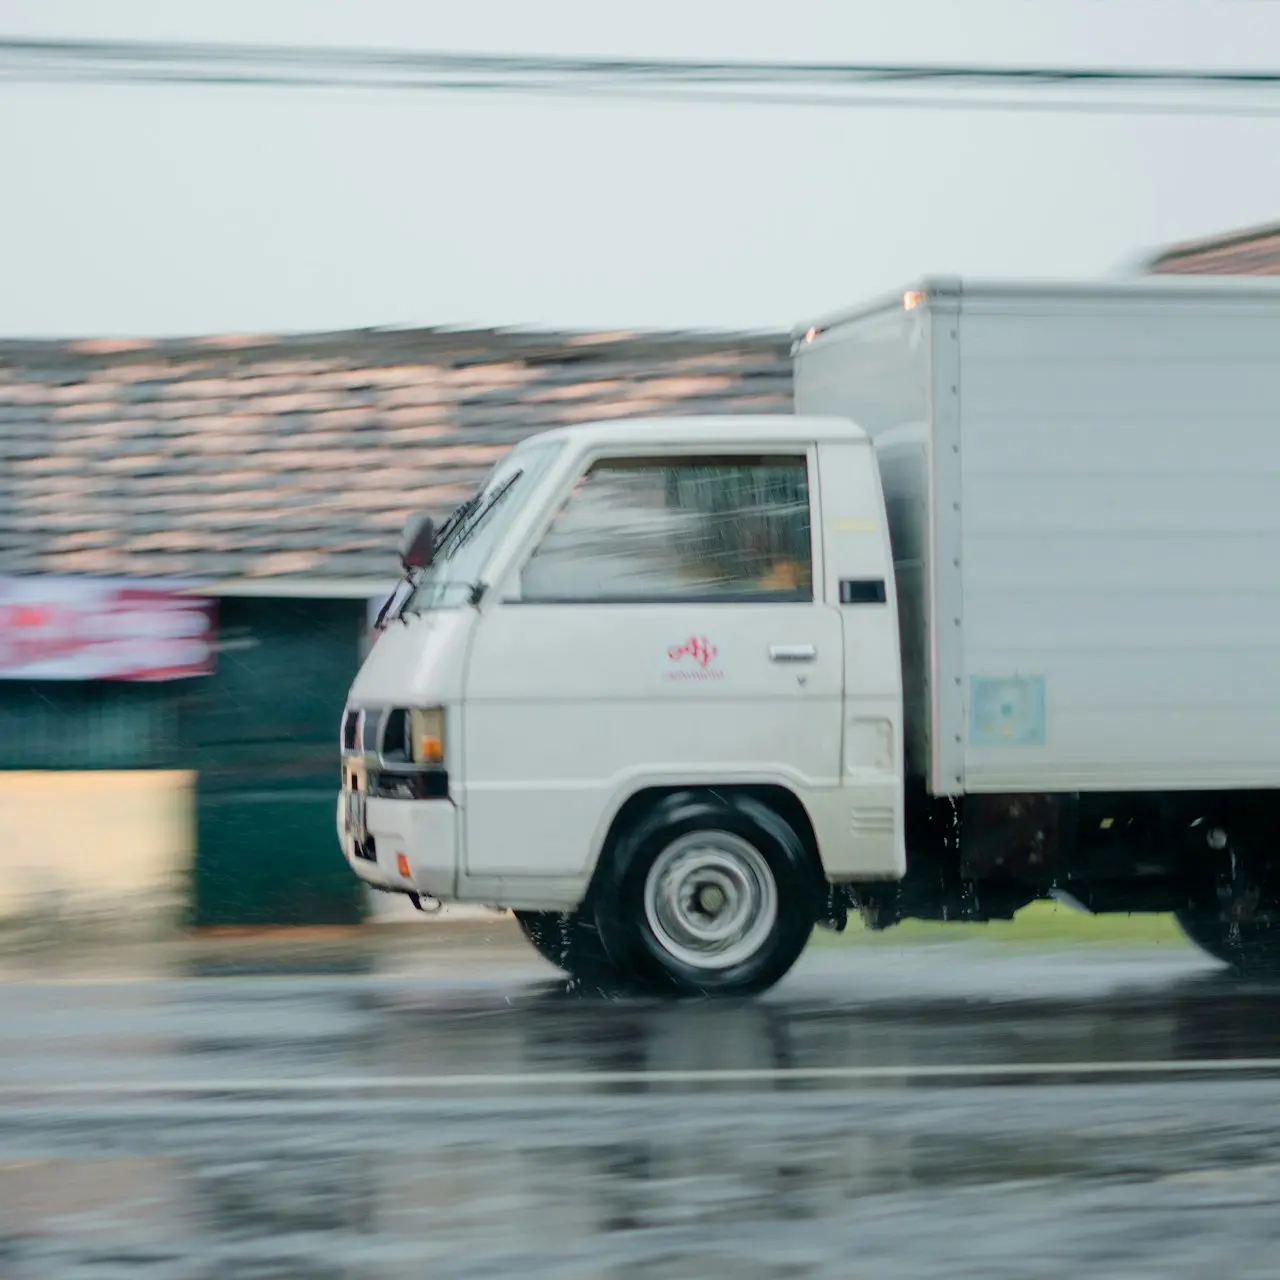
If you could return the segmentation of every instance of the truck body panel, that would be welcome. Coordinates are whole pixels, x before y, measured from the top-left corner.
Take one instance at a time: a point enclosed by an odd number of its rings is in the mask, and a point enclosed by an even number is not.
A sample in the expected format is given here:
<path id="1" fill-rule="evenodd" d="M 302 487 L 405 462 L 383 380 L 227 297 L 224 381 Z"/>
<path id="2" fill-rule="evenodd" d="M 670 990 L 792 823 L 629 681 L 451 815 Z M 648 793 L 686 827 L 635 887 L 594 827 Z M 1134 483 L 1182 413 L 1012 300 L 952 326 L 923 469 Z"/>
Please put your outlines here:
<path id="1" fill-rule="evenodd" d="M 941 281 L 879 307 L 808 326 L 796 352 L 796 411 L 847 415 L 873 438 L 880 461 L 898 585 L 908 766 L 936 794 L 1268 788 L 1280 779 L 1280 458 L 1280 289 L 1188 286 L 1003 287 Z"/>
<path id="2" fill-rule="evenodd" d="M 898 879 L 906 869 L 901 692 L 893 576 L 878 471 L 868 438 L 847 420 L 787 417 L 645 421 L 553 431 L 507 455 L 489 483 L 521 476 L 498 512 L 507 529 L 486 560 L 468 563 L 468 591 L 438 589 L 439 605 L 393 613 L 352 687 L 344 728 L 344 789 L 368 789 L 368 802 L 343 803 L 338 815 L 343 848 L 358 875 L 385 888 L 541 910 L 569 909 L 582 900 L 619 813 L 639 796 L 696 788 L 785 792 L 803 811 L 822 870 L 831 882 Z M 755 585 L 729 594 L 686 577 L 707 553 L 700 540 L 757 518 L 760 503 L 777 503 L 802 530 L 801 579 L 793 586 L 770 575 L 791 561 L 791 550 Z M 440 708 L 446 790 L 420 803 L 450 810 L 429 845 L 398 811 L 398 772 L 415 772 L 400 755 L 404 710 Z M 737 468 L 801 480 L 799 493 L 744 490 L 719 510 L 717 491 L 698 489 L 709 475 Z M 755 530 L 729 557 L 774 561 L 776 550 L 753 544 Z M 683 476 L 697 491 L 686 511 L 674 483 Z M 445 582 L 469 543 L 438 567 Z M 526 463 L 533 452 L 548 462 L 535 472 Z"/>

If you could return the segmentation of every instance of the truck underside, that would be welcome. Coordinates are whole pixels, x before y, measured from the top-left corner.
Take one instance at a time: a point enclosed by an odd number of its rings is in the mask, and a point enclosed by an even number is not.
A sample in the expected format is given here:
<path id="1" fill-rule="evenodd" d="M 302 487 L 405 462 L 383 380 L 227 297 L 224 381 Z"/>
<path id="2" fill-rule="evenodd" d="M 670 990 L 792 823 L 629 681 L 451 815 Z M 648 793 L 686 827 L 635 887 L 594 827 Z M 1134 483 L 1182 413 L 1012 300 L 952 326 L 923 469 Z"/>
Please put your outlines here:
<path id="1" fill-rule="evenodd" d="M 915 785 L 906 797 L 908 872 L 901 882 L 845 886 L 846 899 L 872 929 L 884 929 L 906 919 L 977 921 L 1008 919 L 1032 901 L 1056 896 L 1092 913 L 1176 913 L 1185 930 L 1205 949 L 1235 962 L 1251 936 L 1275 928 L 1280 942 L 1280 873 L 1271 846 L 1277 792 L 979 795 L 939 800 Z"/>

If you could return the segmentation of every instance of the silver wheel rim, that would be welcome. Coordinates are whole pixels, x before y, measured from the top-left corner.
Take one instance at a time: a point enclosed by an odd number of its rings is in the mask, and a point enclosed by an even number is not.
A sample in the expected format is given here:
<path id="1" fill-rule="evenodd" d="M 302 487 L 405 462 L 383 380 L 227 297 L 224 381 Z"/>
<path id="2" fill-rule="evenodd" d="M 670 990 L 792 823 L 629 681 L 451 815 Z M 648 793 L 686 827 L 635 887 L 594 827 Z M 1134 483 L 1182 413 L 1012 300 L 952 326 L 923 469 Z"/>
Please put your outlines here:
<path id="1" fill-rule="evenodd" d="M 728 969 L 753 957 L 767 941 L 778 918 L 778 891 L 772 871 L 763 855 L 747 840 L 725 831 L 697 831 L 679 838 L 661 852 L 648 872 L 644 892 L 646 922 L 660 946 L 678 961 L 697 970 L 714 971 Z"/>

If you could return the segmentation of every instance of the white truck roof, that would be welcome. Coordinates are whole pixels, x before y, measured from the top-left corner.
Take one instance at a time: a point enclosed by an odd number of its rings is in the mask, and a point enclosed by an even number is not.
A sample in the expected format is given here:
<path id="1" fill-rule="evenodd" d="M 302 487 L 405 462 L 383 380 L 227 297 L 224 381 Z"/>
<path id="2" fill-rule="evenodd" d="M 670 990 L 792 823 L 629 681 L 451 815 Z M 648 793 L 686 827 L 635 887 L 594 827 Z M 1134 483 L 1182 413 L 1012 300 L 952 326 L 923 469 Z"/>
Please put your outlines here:
<path id="1" fill-rule="evenodd" d="M 815 331 L 822 332 L 883 312 L 943 302 L 1043 301 L 1047 303 L 1093 300 L 1110 303 L 1125 301 L 1133 303 L 1183 301 L 1273 305 L 1280 300 L 1280 280 L 1258 277 L 1220 277 L 1145 276 L 1129 279 L 1070 281 L 1013 281 L 940 275 L 924 277 L 891 294 L 884 294 L 865 302 L 818 315 L 792 326 L 792 338 L 800 341 Z"/>
<path id="2" fill-rule="evenodd" d="M 750 446 L 793 442 L 797 445 L 831 439 L 845 442 L 867 439 L 866 433 L 848 419 L 830 415 L 711 415 L 655 418 L 634 418 L 588 422 L 553 429 L 528 438 L 539 443 L 567 439 L 584 446 L 627 444 L 648 447 L 683 446 L 691 444 Z"/>

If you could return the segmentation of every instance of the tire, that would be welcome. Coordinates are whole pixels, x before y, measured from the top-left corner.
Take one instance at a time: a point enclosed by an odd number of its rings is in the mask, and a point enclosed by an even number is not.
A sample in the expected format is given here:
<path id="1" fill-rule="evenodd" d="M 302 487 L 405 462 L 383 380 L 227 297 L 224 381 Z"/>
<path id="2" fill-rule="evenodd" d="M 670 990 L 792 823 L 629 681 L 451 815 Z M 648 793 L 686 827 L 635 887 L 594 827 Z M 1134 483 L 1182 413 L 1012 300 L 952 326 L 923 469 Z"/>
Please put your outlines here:
<path id="1" fill-rule="evenodd" d="M 807 944 L 820 910 L 825 885 L 797 833 L 778 813 L 757 799 L 735 793 L 683 792 L 660 799 L 615 841 L 597 880 L 595 913 L 601 940 L 617 971 L 646 990 L 679 996 L 755 994 L 772 986 L 789 971 Z"/>
<path id="2" fill-rule="evenodd" d="M 616 972 L 602 944 L 594 919 L 590 914 L 518 910 L 513 913 L 524 935 L 540 956 L 583 985 L 603 987 L 613 985 L 616 980 Z"/>
<path id="3" fill-rule="evenodd" d="M 1188 939 L 1209 955 L 1226 964 L 1243 976 L 1280 977 L 1280 926 L 1267 921 L 1249 921 L 1234 923 L 1224 920 L 1215 912 L 1184 909 L 1175 913 L 1175 918 Z"/>

